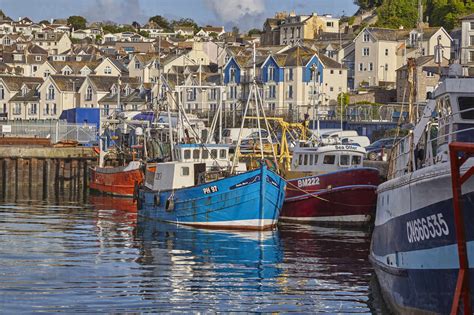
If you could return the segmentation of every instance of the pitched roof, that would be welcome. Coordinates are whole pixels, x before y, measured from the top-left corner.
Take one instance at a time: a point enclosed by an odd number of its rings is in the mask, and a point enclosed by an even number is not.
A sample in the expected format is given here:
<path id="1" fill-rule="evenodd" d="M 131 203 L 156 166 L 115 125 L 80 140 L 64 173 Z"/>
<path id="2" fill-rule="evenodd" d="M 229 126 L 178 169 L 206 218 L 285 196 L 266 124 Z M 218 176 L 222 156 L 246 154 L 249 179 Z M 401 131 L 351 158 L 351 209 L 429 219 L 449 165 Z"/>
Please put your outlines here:
<path id="1" fill-rule="evenodd" d="M 407 37 L 410 31 L 408 30 L 391 29 L 385 28 L 384 28 L 369 27 L 365 29 L 373 36 L 378 40 L 389 41 L 397 41 L 400 39 Z"/>
<path id="2" fill-rule="evenodd" d="M 80 76 L 58 75 L 51 75 L 50 77 L 61 91 L 67 91 L 72 92 L 74 87 L 76 91 L 77 92 L 84 81 L 86 77 Z"/>
<path id="3" fill-rule="evenodd" d="M 93 62 L 87 61 L 49 61 L 49 62 L 53 67 L 56 71 L 60 72 L 64 67 L 69 66 L 73 72 L 73 74 L 80 74 L 80 71 L 86 66 L 93 71 L 100 63 L 99 61 L 91 61 Z"/>
<path id="4" fill-rule="evenodd" d="M 474 13 L 469 15 L 459 18 L 461 19 L 459 20 L 469 20 L 474 19 Z"/>
<path id="5" fill-rule="evenodd" d="M 109 91 L 114 84 L 118 84 L 118 79 L 117 77 L 109 76 L 90 75 L 88 77 L 91 83 L 95 86 L 98 91 Z M 120 80 L 122 85 L 127 84 L 131 84 L 131 86 L 137 86 L 140 84 L 138 78 L 125 77 L 121 77 Z"/>
<path id="6" fill-rule="evenodd" d="M 25 83 L 38 83 L 42 84 L 43 80 L 42 78 L 32 77 L 16 76 L 4 75 L 0 75 L 0 79 L 2 79 L 5 84 L 10 91 L 16 91 L 20 90 L 22 85 Z"/>

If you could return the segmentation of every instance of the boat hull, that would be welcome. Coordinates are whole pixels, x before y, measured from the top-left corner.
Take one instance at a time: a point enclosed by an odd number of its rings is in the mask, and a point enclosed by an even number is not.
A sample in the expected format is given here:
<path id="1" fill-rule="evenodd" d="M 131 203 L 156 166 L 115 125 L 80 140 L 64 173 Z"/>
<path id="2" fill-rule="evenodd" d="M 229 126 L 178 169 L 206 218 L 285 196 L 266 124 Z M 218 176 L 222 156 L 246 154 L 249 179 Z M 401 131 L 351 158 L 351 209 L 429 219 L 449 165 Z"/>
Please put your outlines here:
<path id="1" fill-rule="evenodd" d="M 100 193 L 123 197 L 133 198 L 135 186 L 144 180 L 144 175 L 139 163 L 131 162 L 128 166 L 122 167 L 97 167 L 92 169 L 91 172 L 90 189 Z M 154 168 L 150 169 L 154 171 Z"/>
<path id="2" fill-rule="evenodd" d="M 162 192 L 150 190 L 145 187 L 139 189 L 138 200 L 138 215 L 148 218 L 166 222 L 178 223 L 184 225 L 216 229 L 259 230 L 272 229 L 277 223 L 283 203 L 286 182 L 279 176 L 265 167 L 259 169 L 197 186 Z"/>
<path id="3" fill-rule="evenodd" d="M 376 192 L 377 186 L 380 182 L 379 173 L 376 169 L 368 168 L 356 168 L 320 175 L 300 178 L 289 180 L 286 197 L 281 216 L 281 221 L 333 224 L 358 225 L 363 225 L 369 222 L 373 217 L 375 211 L 376 201 Z"/>
<path id="4" fill-rule="evenodd" d="M 404 178 L 387 182 L 379 190 L 377 213 L 372 239 L 370 259 L 374 267 L 385 300 L 394 311 L 414 314 L 439 313 L 450 313 L 457 281 L 459 265 L 452 199 L 451 182 L 448 162 L 445 169 L 429 167 Z M 470 287 L 474 285 L 474 219 L 474 180 L 470 179 L 463 187 L 464 197 L 463 209 L 469 265 Z M 474 295 L 471 289 L 471 304 L 474 303 Z"/>

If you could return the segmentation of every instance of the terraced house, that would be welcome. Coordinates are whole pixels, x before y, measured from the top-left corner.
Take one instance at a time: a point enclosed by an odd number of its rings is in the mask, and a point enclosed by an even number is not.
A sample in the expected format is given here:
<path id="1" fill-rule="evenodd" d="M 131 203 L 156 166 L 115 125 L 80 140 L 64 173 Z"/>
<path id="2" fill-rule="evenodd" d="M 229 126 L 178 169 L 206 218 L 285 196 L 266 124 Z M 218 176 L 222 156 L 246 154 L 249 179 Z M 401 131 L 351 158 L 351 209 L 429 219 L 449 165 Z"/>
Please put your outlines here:
<path id="1" fill-rule="evenodd" d="M 232 110 L 239 109 L 246 99 L 254 76 L 261 85 L 263 92 L 263 101 L 267 111 L 272 115 L 296 115 L 301 117 L 305 114 L 312 114 L 317 104 L 321 115 L 330 117 L 335 115 L 338 95 L 343 92 L 347 92 L 347 70 L 344 66 L 329 58 L 309 48 L 298 45 L 276 53 L 256 57 L 256 75 L 253 74 L 253 60 L 251 56 L 245 56 L 231 57 L 224 68 L 224 82 L 227 92 L 226 106 Z"/>

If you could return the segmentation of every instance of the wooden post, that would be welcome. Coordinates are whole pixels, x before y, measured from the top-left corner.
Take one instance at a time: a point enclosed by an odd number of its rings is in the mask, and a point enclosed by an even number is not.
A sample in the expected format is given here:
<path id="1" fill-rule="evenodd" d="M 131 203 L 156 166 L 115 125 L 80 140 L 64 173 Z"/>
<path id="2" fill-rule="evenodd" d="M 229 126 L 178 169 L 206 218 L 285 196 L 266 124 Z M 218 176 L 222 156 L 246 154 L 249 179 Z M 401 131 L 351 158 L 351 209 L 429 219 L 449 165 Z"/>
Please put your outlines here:
<path id="1" fill-rule="evenodd" d="M 43 162 L 43 172 L 42 177 L 43 175 L 42 182 L 42 197 L 43 199 L 47 199 L 48 195 L 49 181 L 48 183 L 49 177 L 49 161 L 48 159 L 44 159 Z"/>

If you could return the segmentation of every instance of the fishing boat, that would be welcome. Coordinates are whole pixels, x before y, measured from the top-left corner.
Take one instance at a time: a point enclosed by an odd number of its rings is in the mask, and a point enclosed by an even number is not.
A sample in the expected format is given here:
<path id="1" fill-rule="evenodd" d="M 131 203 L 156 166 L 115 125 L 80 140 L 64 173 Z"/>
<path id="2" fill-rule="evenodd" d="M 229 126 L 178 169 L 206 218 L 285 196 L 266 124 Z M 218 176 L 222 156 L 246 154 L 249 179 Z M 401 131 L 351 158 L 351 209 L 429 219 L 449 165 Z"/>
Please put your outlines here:
<path id="1" fill-rule="evenodd" d="M 271 229 L 276 226 L 284 200 L 286 181 L 281 177 L 264 162 L 263 144 L 260 120 L 256 120 L 261 154 L 260 166 L 253 170 L 240 169 L 238 160 L 242 139 L 242 132 L 247 117 L 247 113 L 251 104 L 255 104 L 255 111 L 258 118 L 260 112 L 264 112 L 257 81 L 254 79 L 249 91 L 249 97 L 245 106 L 239 136 L 232 160 L 228 153 L 228 146 L 214 149 L 209 143 L 197 144 L 190 148 L 178 144 L 178 153 L 172 148 L 173 162 L 157 163 L 155 172 L 150 177 L 147 172 L 145 183 L 138 189 L 137 206 L 139 216 L 162 221 L 197 227 L 245 230 L 262 230 Z M 178 101 L 177 105 L 180 119 L 187 120 L 186 112 Z M 218 115 L 222 115 L 222 102 L 220 102 L 211 129 L 217 124 Z M 204 160 L 214 159 L 216 164 L 210 165 Z M 228 163 L 223 165 L 218 159 L 227 159 Z M 197 140 L 200 136 L 191 128 L 188 132 L 195 133 Z M 255 48 L 254 50 L 254 75 L 255 71 Z M 185 125 L 179 120 L 179 126 Z M 177 87 L 181 90 L 187 87 Z"/>
<path id="2" fill-rule="evenodd" d="M 294 148 L 290 171 L 284 173 L 288 185 L 285 202 L 281 214 L 281 221 L 307 222 L 332 224 L 362 225 L 369 222 L 374 215 L 376 200 L 376 191 L 380 178 L 378 169 L 363 167 L 363 161 L 365 154 L 365 150 L 359 146 L 347 145 L 322 145 L 308 141 L 300 141 Z"/>
<path id="3" fill-rule="evenodd" d="M 474 139 L 474 78 L 459 77 L 460 73 L 455 76 L 445 78 L 434 91 L 417 123 L 408 136 L 402 139 L 392 150 L 389 171 L 389 180 L 379 186 L 375 226 L 372 238 L 370 258 L 376 272 L 384 298 L 394 311 L 402 313 L 423 313 L 456 314 L 458 310 L 456 306 L 461 289 L 465 298 L 462 304 L 467 315 L 469 306 L 474 300 L 474 295 L 468 291 L 474 286 L 474 228 L 474 178 L 469 176 L 473 174 L 474 157 L 453 155 L 452 146 L 454 142 L 473 147 Z M 464 182 L 461 196 L 463 212 L 453 207 L 453 197 L 451 164 L 461 162 L 465 162 L 460 171 Z M 465 229 L 465 234 L 458 234 Z M 410 115 L 414 111 L 410 107 Z"/>

